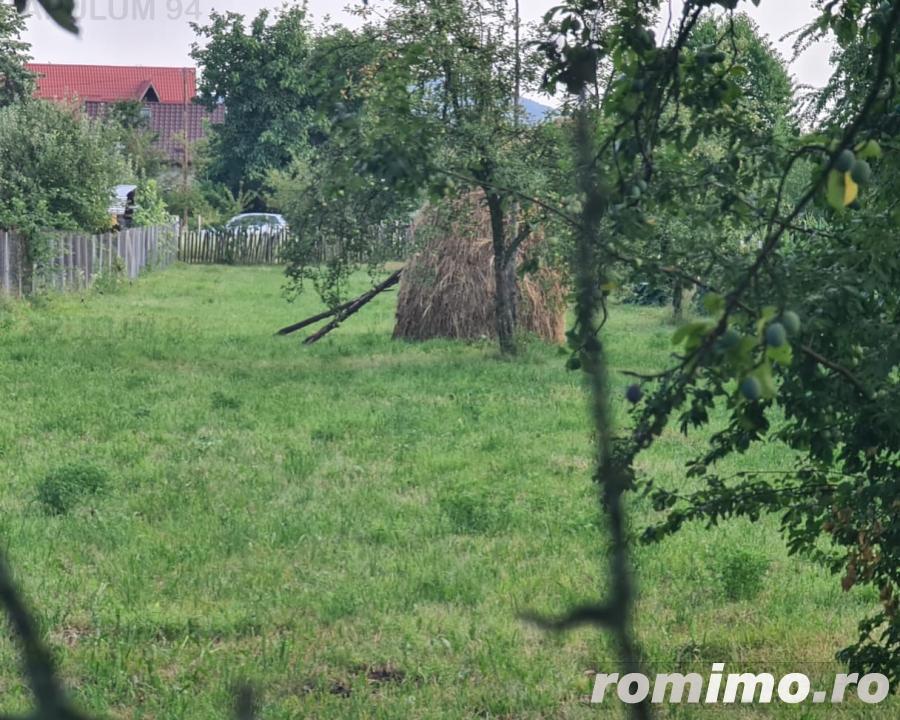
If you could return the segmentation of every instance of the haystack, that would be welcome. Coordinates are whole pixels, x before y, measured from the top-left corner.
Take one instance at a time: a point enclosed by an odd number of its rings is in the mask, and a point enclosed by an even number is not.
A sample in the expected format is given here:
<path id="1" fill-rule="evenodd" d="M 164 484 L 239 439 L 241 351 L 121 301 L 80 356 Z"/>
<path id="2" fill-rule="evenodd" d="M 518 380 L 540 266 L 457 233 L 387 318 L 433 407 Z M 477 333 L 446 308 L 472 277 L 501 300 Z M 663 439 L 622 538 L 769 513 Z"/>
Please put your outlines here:
<path id="1" fill-rule="evenodd" d="M 482 193 L 472 193 L 425 208 L 413 227 L 418 243 L 423 249 L 408 262 L 401 279 L 394 338 L 413 340 L 444 338 L 471 340 L 496 337 L 494 264 L 489 213 Z M 554 343 L 564 342 L 566 295 L 561 274 L 543 267 L 535 273 L 519 274 L 517 311 L 518 329 Z M 537 229 L 519 251 L 519 265 L 544 242 L 543 233 Z"/>

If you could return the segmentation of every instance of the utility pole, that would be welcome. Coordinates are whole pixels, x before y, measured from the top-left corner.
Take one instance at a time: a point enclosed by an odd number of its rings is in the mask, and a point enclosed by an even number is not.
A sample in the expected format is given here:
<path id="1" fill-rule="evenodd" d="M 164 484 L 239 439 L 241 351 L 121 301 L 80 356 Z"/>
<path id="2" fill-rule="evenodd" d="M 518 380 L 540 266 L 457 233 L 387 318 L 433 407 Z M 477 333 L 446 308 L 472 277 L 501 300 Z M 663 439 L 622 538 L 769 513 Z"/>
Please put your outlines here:
<path id="1" fill-rule="evenodd" d="M 514 93 L 514 127 L 518 131 L 519 125 L 521 94 L 521 56 L 520 47 L 521 43 L 520 36 L 520 0 L 514 0 L 514 22 L 515 44 Z"/>
<path id="2" fill-rule="evenodd" d="M 519 138 L 521 103 L 521 48 L 520 27 L 521 23 L 520 6 L 520 0 L 514 0 L 514 64 L 513 133 L 514 143 L 518 142 Z M 511 226 L 512 232 L 510 243 L 518 236 L 520 223 L 519 214 L 519 204 L 514 197 L 511 209 Z"/>
<path id="3" fill-rule="evenodd" d="M 184 203 L 182 223 L 182 233 L 188 233 L 189 211 L 187 200 L 190 181 L 189 175 L 190 157 L 190 141 L 188 127 L 188 107 L 187 68 L 182 68 L 183 103 L 182 108 L 182 124 L 183 142 L 182 169 L 183 199 Z"/>

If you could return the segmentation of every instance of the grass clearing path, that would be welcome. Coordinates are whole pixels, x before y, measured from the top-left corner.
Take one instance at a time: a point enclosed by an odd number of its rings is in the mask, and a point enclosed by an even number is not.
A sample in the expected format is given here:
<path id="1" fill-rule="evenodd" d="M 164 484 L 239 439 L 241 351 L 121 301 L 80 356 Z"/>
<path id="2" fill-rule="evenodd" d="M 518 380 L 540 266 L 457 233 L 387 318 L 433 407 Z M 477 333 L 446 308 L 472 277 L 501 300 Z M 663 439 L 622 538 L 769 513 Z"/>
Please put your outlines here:
<path id="1" fill-rule="evenodd" d="M 320 345 L 302 348 L 297 338 L 273 338 L 275 330 L 317 310 L 311 295 L 291 307 L 281 299 L 279 269 L 175 266 L 111 296 L 53 297 L 34 307 L 0 304 L 0 537 L 79 702 L 86 710 L 118 718 L 223 718 L 235 681 L 252 680 L 263 690 L 264 718 L 617 718 L 616 706 L 589 707 L 590 669 L 609 671 L 603 634 L 588 629 L 562 637 L 544 635 L 515 619 L 526 608 L 550 613 L 589 599 L 603 586 L 602 540 L 590 477 L 590 442 L 578 374 L 565 372 L 556 349 L 532 344 L 516 362 L 499 361 L 492 344 L 430 343 L 411 345 L 390 341 L 394 295 L 383 296 Z M 711 530 L 691 526 L 673 540 L 637 551 L 640 586 L 639 628 L 649 660 L 661 671 L 708 666 L 729 659 L 733 671 L 807 672 L 824 678 L 839 670 L 830 657 L 853 637 L 856 618 L 875 598 L 840 592 L 839 583 L 805 561 L 787 557 L 773 518 L 754 524 L 739 520 Z M 652 370 L 671 347 L 664 311 L 617 307 L 609 327 L 617 367 Z M 109 481 L 94 493 L 78 497 L 67 514 L 47 518 L 36 499 L 40 482 L 53 471 L 81 463 L 103 470 Z M 896 701 L 878 708 L 860 705 L 668 710 L 671 717 L 889 718 L 898 711 Z M 704 440 L 670 433 L 645 457 L 643 469 L 663 482 L 680 483 L 684 463 Z M 0 712 L 20 712 L 29 705 L 10 642 L 0 638 Z M 741 466 L 781 468 L 788 458 L 773 444 L 741 460 Z M 644 501 L 633 500 L 637 532 L 651 514 Z"/>

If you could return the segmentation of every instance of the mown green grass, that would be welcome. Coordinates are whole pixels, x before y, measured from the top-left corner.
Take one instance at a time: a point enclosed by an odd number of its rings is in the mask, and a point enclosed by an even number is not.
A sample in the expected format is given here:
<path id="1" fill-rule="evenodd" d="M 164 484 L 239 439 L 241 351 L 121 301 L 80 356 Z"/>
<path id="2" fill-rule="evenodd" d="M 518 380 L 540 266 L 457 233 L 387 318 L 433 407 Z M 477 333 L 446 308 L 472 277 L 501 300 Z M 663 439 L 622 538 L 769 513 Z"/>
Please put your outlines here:
<path id="1" fill-rule="evenodd" d="M 385 296 L 315 348 L 273 336 L 274 330 L 315 310 L 312 296 L 291 307 L 281 299 L 279 270 L 181 266 L 146 277 L 119 294 L 48 298 L 37 307 L 6 303 L 0 310 L 0 538 L 79 704 L 88 711 L 121 718 L 224 718 L 236 683 L 250 680 L 262 691 L 263 718 L 584 718 L 621 716 L 618 705 L 589 706 L 590 670 L 613 671 L 613 656 L 602 632 L 586 629 L 564 636 L 546 635 L 517 619 L 525 609 L 553 613 L 596 597 L 605 584 L 603 535 L 590 474 L 591 438 L 578 374 L 565 372 L 558 350 L 534 343 L 515 361 L 500 361 L 492 345 L 437 342 L 413 345 L 390 341 L 394 298 Z M 638 629 L 649 662 L 661 672 L 728 661 L 734 670 L 803 671 L 822 679 L 841 669 L 830 658 L 854 637 L 855 621 L 876 599 L 840 591 L 836 579 L 785 552 L 774 518 L 758 523 L 735 521 L 711 530 L 695 525 L 660 545 L 637 549 Z M 616 307 L 608 333 L 616 369 L 654 369 L 665 359 L 672 330 L 663 311 Z M 897 703 L 874 708 L 854 702 L 841 707 L 666 708 L 669 717 L 893 718 Z M 48 515 L 37 500 L 42 480 L 76 463 L 98 469 L 108 477 L 64 514 Z M 643 459 L 640 468 L 661 483 L 682 484 L 684 463 L 704 442 L 672 432 Z M 12 644 L 0 642 L 0 712 L 20 712 L 29 705 Z M 767 444 L 729 467 L 779 468 L 790 460 L 783 449 Z M 645 501 L 631 500 L 636 534 L 653 516 Z M 617 398 L 627 383 L 616 373 Z"/>

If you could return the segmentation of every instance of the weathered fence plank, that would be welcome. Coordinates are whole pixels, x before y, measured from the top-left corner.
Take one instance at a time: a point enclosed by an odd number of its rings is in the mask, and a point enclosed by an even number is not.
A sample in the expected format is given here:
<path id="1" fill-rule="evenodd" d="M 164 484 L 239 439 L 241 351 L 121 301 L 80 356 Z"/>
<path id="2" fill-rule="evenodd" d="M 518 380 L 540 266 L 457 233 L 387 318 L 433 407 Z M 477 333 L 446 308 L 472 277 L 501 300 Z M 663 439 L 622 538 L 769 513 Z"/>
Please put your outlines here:
<path id="1" fill-rule="evenodd" d="M 44 286 L 61 291 L 84 289 L 91 286 L 98 276 L 115 272 L 117 258 L 129 279 L 136 279 L 145 268 L 168 266 L 176 261 L 179 249 L 177 244 L 178 230 L 175 225 L 135 229 L 95 236 L 79 234 L 55 234 L 50 245 L 52 252 L 33 272 L 31 291 Z M 0 294 L 21 296 L 25 290 L 22 280 L 25 275 L 23 240 L 11 232 L 0 230 Z"/>
<path id="2" fill-rule="evenodd" d="M 13 282 L 11 270 L 12 264 L 11 258 L 12 244 L 10 234 L 4 231 L 0 231 L 0 289 L 10 293 L 13 286 Z"/>
<path id="3" fill-rule="evenodd" d="M 188 263 L 201 264 L 269 265 L 284 263 L 287 250 L 293 238 L 288 230 L 266 233 L 258 233 L 243 229 L 221 230 L 207 229 L 188 231 L 181 236 L 177 246 L 178 260 Z M 375 243 L 379 260 L 405 260 L 413 250 L 412 235 L 409 226 L 398 224 L 383 227 Z M 324 243 L 317 243 L 313 251 L 312 262 L 324 263 L 339 256 L 340 248 Z M 365 262 L 367 258 L 361 255 L 357 257 L 350 257 L 350 261 Z"/>

